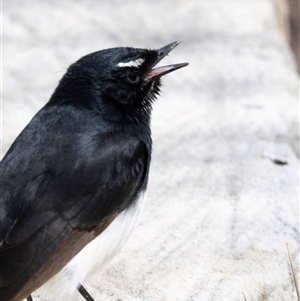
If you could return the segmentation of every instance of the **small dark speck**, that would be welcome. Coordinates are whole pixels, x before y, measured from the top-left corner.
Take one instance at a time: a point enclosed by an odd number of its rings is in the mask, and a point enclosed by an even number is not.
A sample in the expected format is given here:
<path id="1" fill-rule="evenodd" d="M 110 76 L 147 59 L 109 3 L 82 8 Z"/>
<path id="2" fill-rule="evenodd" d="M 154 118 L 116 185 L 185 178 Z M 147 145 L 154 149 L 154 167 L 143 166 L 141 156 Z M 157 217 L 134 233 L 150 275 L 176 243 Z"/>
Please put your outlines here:
<path id="1" fill-rule="evenodd" d="M 273 162 L 278 165 L 286 165 L 289 163 L 287 161 L 279 159 L 274 159 Z"/>
<path id="2" fill-rule="evenodd" d="M 288 163 L 288 161 L 282 158 L 280 158 L 280 157 L 270 153 L 264 153 L 263 156 L 271 160 L 274 164 L 281 165 L 287 165 Z"/>

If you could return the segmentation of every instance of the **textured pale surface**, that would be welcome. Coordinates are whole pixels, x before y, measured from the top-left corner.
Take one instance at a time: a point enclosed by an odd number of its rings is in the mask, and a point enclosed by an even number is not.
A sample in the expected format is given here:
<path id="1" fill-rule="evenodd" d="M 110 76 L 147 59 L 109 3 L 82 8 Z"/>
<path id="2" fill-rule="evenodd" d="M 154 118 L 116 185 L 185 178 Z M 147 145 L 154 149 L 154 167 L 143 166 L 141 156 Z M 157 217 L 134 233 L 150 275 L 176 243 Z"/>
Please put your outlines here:
<path id="1" fill-rule="evenodd" d="M 23 1 L 3 1 L 3 122 L 3 153 L 7 149 L 16 136 L 48 99 L 67 66 L 87 53 L 100 49 L 119 46 L 158 47 L 179 39 L 184 41 L 163 63 L 189 62 L 190 66 L 165 77 L 162 96 L 154 107 L 153 128 L 154 148 L 148 199 L 139 225 L 120 254 L 100 273 L 85 284 L 96 300 L 171 300 L 205 301 L 210 300 L 252 300 L 285 301 L 296 300 L 289 268 L 285 243 L 289 243 L 296 266 L 298 266 L 299 221 L 298 188 L 298 108 L 299 89 L 295 66 L 291 53 L 277 29 L 272 0 L 222 0 L 160 1 L 44 1 L 33 0 Z M 289 165 L 276 165 L 269 159 L 269 155 L 286 159 Z M 80 296 L 71 299 L 82 300 Z"/>

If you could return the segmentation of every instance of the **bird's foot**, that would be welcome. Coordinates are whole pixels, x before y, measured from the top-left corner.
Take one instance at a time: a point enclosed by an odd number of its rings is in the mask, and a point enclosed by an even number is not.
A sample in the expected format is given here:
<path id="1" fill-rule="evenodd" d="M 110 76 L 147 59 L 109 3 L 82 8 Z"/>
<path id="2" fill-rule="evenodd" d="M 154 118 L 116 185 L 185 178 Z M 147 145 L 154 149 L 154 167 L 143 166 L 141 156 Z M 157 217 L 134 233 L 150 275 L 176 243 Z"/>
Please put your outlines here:
<path id="1" fill-rule="evenodd" d="M 84 297 L 86 301 L 95 301 L 92 297 L 87 291 L 80 283 L 79 286 L 77 288 L 78 292 Z M 31 301 L 33 300 L 29 300 L 27 301 Z"/>

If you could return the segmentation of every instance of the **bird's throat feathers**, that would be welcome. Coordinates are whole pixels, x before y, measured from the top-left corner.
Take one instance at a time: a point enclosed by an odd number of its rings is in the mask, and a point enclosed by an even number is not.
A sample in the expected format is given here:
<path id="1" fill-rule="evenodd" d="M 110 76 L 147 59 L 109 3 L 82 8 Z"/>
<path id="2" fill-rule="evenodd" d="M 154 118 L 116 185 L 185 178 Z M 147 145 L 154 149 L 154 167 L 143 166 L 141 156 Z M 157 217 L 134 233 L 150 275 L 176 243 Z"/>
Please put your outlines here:
<path id="1" fill-rule="evenodd" d="M 96 115 L 104 119 L 109 123 L 117 124 L 122 124 L 122 126 L 144 125 L 149 127 L 151 118 L 152 106 L 159 92 L 160 81 L 152 82 L 141 87 L 131 87 L 130 91 L 123 85 L 118 85 L 115 81 L 89 79 L 82 77 L 71 76 L 67 73 L 61 80 L 46 106 L 64 106 L 89 110 L 92 115 Z"/>

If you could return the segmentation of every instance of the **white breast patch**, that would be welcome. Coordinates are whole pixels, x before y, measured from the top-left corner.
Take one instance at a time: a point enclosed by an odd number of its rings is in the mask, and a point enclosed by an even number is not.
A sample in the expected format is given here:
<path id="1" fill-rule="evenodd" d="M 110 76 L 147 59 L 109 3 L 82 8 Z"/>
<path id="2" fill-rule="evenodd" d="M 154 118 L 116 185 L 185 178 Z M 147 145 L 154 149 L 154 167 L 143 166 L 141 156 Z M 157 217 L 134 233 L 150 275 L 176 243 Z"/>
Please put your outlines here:
<path id="1" fill-rule="evenodd" d="M 103 232 L 80 251 L 59 273 L 37 290 L 37 294 L 51 301 L 70 300 L 71 295 L 76 291 L 76 286 L 84 281 L 87 276 L 90 276 L 96 272 L 100 272 L 104 265 L 112 259 L 120 250 L 130 235 L 137 222 L 144 204 L 146 192 L 142 192 L 134 204 L 120 213 Z"/>

